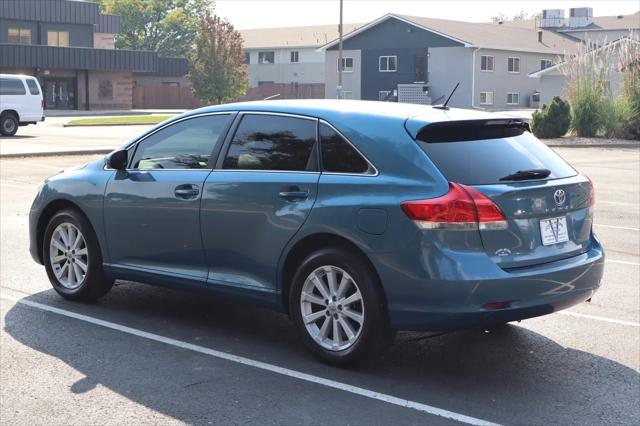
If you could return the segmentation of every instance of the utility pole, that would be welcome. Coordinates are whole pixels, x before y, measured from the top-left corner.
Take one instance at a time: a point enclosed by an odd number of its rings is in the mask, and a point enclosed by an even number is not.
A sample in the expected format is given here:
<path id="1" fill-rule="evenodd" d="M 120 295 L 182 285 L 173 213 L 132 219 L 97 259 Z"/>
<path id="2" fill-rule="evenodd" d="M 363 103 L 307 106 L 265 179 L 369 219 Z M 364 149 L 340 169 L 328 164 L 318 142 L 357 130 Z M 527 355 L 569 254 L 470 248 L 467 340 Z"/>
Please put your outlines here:
<path id="1" fill-rule="evenodd" d="M 339 46 L 338 69 L 338 85 L 336 90 L 337 98 L 342 98 L 343 89 L 342 82 L 343 60 L 343 0 L 340 0 L 340 4 L 339 9 L 340 9 L 339 18 Z"/>

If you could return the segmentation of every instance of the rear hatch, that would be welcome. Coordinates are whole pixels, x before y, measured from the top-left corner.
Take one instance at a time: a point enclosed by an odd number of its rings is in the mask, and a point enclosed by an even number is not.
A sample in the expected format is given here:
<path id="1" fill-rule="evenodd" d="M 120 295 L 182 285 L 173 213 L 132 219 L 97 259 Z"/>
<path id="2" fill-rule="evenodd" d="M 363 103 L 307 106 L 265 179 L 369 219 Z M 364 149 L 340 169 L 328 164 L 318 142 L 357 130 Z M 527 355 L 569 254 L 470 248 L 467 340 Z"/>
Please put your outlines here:
<path id="1" fill-rule="evenodd" d="M 587 251 L 590 247 L 593 214 L 591 206 L 593 199 L 591 182 L 584 176 L 579 174 L 559 156 L 530 133 L 526 124 L 518 120 L 471 120 L 434 123 L 423 127 L 416 135 L 416 141 L 447 180 L 472 187 L 488 197 L 499 207 L 506 219 L 504 226 L 487 229 L 480 226 L 481 241 L 487 254 L 501 267 L 506 269 L 525 267 L 571 257 Z"/>

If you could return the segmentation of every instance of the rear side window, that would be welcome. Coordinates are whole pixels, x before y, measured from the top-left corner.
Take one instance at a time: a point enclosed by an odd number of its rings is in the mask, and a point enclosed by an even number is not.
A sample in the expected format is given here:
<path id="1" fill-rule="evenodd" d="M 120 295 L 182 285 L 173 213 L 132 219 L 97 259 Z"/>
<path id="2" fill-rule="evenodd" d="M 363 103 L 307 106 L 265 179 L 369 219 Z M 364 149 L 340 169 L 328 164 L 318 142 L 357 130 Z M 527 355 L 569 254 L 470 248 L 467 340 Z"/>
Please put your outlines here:
<path id="1" fill-rule="evenodd" d="M 315 163 L 312 154 L 316 139 L 316 121 L 312 120 L 285 116 L 248 114 L 243 117 L 236 131 L 223 164 L 223 169 L 260 170 L 300 171 L 315 170 Z"/>
<path id="2" fill-rule="evenodd" d="M 322 158 L 322 169 L 327 172 L 365 174 L 371 172 L 369 165 L 365 159 L 339 134 L 328 125 L 320 123 L 320 134 Z"/>
<path id="3" fill-rule="evenodd" d="M 162 129 L 153 134 L 139 143 L 131 163 L 132 168 L 141 170 L 158 169 L 201 169 L 210 168 L 209 163 L 213 150 L 230 117 L 225 114 L 199 117 L 178 122 Z"/>
<path id="4" fill-rule="evenodd" d="M 22 95 L 26 94 L 26 90 L 21 80 L 17 79 L 9 78 L 0 78 L 0 95 Z"/>
<path id="5" fill-rule="evenodd" d="M 520 171 L 547 169 L 551 172 L 545 179 L 556 179 L 577 175 L 576 171 L 549 148 L 520 125 L 505 124 L 501 122 L 495 123 L 485 121 L 450 122 L 428 125 L 419 132 L 416 138 L 420 146 L 446 178 L 450 181 L 471 185 L 503 183 L 500 179 Z"/>
<path id="6" fill-rule="evenodd" d="M 26 79 L 26 82 L 29 89 L 30 94 L 33 95 L 39 95 L 40 93 L 40 91 L 38 85 L 35 80 L 31 79 Z"/>

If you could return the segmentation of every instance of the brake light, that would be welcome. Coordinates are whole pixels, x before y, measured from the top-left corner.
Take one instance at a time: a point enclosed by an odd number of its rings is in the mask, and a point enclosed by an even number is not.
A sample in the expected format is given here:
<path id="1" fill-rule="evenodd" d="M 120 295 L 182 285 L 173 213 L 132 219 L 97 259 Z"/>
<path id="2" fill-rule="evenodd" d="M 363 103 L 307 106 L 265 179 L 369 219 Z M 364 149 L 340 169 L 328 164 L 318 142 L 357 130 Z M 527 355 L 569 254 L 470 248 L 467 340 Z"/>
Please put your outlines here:
<path id="1" fill-rule="evenodd" d="M 451 182 L 449 192 L 440 198 L 402 202 L 401 207 L 405 214 L 421 228 L 426 229 L 473 230 L 479 229 L 483 230 L 500 229 L 507 229 L 507 223 L 506 218 L 499 208 L 493 201 L 476 189 L 460 184 Z"/>
<path id="2" fill-rule="evenodd" d="M 588 205 L 590 207 L 594 206 L 595 202 L 595 189 L 592 180 L 588 177 L 586 178 L 589 180 L 590 186 L 589 198 Z"/>

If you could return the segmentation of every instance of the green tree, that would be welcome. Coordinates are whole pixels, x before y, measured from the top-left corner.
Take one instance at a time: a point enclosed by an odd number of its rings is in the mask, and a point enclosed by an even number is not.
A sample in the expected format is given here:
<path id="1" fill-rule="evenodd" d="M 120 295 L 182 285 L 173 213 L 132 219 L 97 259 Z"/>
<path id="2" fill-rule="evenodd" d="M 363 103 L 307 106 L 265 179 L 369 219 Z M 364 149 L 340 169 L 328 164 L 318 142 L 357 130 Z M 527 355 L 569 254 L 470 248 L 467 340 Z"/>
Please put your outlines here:
<path id="1" fill-rule="evenodd" d="M 213 0 L 99 0 L 104 13 L 120 15 L 121 19 L 121 28 L 116 37 L 116 47 L 126 49 L 156 51 L 164 56 L 186 56 L 191 49 L 198 27 L 199 17 L 205 12 L 213 9 L 214 5 Z"/>
<path id="2" fill-rule="evenodd" d="M 195 39 L 195 48 L 189 56 L 190 70 L 189 77 L 191 81 L 194 96 L 204 101 L 212 103 L 222 103 L 237 99 L 246 93 L 248 82 L 247 68 L 244 62 L 245 55 L 242 49 L 243 40 L 239 32 L 226 20 L 207 12 L 200 18 L 200 26 Z"/>
<path id="3" fill-rule="evenodd" d="M 559 97 L 555 96 L 549 105 L 543 105 L 541 111 L 535 111 L 532 116 L 532 123 L 531 127 L 534 135 L 540 138 L 556 138 L 564 136 L 569 129 L 571 121 L 570 108 L 570 104 Z"/>

